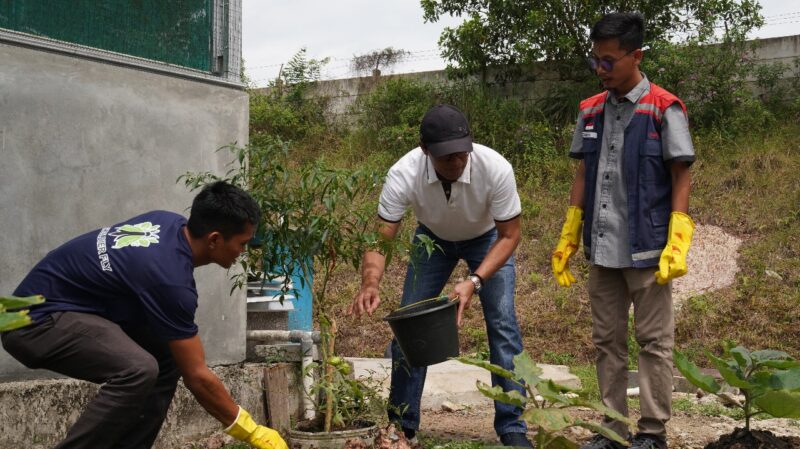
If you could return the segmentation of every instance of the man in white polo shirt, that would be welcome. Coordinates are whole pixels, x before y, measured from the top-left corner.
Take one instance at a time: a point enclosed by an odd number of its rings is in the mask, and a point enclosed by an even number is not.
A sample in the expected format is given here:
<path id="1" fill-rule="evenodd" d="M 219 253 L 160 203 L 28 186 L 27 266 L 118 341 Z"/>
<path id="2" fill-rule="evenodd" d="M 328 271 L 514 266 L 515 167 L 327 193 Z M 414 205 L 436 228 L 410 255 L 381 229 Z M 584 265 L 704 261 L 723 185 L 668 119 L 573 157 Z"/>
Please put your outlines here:
<path id="1" fill-rule="evenodd" d="M 521 207 L 512 167 L 502 156 L 490 148 L 472 142 L 467 120 L 463 113 L 451 105 L 436 105 L 426 113 L 421 124 L 421 143 L 398 161 L 389 171 L 380 199 L 378 217 L 381 233 L 388 239 L 395 238 L 406 210 L 412 208 L 419 224 L 414 236 L 427 235 L 438 245 L 429 258 L 421 247 L 415 265 L 409 264 L 401 304 L 406 305 L 440 295 L 460 259 L 465 260 L 471 272 L 467 280 L 456 283 L 448 293 L 460 301 L 457 318 L 459 326 L 475 292 L 479 295 L 487 328 L 491 363 L 513 370 L 513 357 L 523 350 L 514 304 L 515 276 L 514 252 L 520 240 L 520 219 Z M 407 437 L 413 438 L 419 426 L 421 397 L 427 369 L 408 367 L 396 340 L 392 342 L 393 369 L 391 383 L 389 418 L 401 424 Z M 372 314 L 380 304 L 379 283 L 385 270 L 385 257 L 377 251 L 364 254 L 361 287 L 348 312 Z M 526 436 L 526 424 L 519 419 L 522 409 L 495 401 L 495 430 L 505 446 L 533 447 Z M 525 391 L 518 385 L 492 374 L 492 383 L 508 390 Z"/>

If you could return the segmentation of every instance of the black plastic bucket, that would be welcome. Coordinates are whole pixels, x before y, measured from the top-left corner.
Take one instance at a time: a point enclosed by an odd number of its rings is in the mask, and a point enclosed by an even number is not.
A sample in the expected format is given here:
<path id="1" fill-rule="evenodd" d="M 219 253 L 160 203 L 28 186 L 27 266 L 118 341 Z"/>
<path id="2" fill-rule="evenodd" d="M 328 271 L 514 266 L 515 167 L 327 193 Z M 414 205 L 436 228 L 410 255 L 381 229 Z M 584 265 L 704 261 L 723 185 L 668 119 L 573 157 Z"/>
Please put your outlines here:
<path id="1" fill-rule="evenodd" d="M 445 296 L 436 299 L 423 301 L 397 309 L 384 318 L 389 324 L 408 364 L 413 367 L 421 367 L 436 364 L 459 355 L 459 349 L 457 319 L 457 309 L 458 301 L 452 301 Z"/>

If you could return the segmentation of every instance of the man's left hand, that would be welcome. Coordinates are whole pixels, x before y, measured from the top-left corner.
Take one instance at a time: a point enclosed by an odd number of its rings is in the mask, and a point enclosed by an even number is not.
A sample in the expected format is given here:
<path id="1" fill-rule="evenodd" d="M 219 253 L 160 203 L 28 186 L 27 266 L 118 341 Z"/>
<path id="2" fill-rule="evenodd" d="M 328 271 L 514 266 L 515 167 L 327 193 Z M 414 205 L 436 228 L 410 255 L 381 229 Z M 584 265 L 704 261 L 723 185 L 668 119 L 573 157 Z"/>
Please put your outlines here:
<path id="1" fill-rule="evenodd" d="M 457 314 L 457 325 L 460 327 L 462 323 L 463 312 L 470 307 L 472 297 L 474 293 L 475 285 L 471 280 L 465 280 L 459 282 L 455 287 L 453 293 L 449 296 L 452 298 L 458 298 L 459 302 Z"/>
<path id="2" fill-rule="evenodd" d="M 668 283 L 672 279 L 682 276 L 687 273 L 688 269 L 686 260 L 695 225 L 691 218 L 687 214 L 680 212 L 672 212 L 669 223 L 667 244 L 660 257 L 658 268 L 659 270 L 655 272 L 657 283 L 663 285 Z"/>

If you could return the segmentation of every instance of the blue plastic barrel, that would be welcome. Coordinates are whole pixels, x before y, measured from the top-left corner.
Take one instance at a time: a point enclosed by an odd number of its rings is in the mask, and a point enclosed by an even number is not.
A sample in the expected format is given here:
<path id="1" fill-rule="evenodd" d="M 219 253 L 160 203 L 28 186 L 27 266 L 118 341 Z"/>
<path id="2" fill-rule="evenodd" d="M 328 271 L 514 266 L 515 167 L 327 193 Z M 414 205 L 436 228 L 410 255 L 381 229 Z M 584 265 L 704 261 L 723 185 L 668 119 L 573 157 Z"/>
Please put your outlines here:
<path id="1" fill-rule="evenodd" d="M 307 278 L 304 274 L 300 262 L 292 263 L 293 271 L 291 274 L 291 280 L 295 290 L 294 297 L 294 310 L 289 311 L 288 316 L 288 326 L 289 330 L 297 330 L 312 331 L 312 300 L 313 270 L 309 270 Z"/>
<path id="2" fill-rule="evenodd" d="M 295 296 L 291 299 L 294 308 L 288 312 L 288 321 L 287 325 L 289 330 L 297 330 L 310 331 L 314 328 L 312 324 L 313 282 L 313 262 L 308 258 L 305 265 L 312 268 L 308 270 L 308 276 L 304 272 L 303 267 L 300 261 L 285 261 L 283 265 L 289 267 L 290 273 L 285 273 L 281 267 L 273 267 L 269 270 L 273 277 L 289 276 L 294 290 L 286 293 L 290 296 Z M 257 235 L 249 244 L 253 246 L 263 246 L 265 251 L 274 251 L 285 252 L 285 248 L 281 247 L 280 242 L 273 242 L 269 235 Z"/>

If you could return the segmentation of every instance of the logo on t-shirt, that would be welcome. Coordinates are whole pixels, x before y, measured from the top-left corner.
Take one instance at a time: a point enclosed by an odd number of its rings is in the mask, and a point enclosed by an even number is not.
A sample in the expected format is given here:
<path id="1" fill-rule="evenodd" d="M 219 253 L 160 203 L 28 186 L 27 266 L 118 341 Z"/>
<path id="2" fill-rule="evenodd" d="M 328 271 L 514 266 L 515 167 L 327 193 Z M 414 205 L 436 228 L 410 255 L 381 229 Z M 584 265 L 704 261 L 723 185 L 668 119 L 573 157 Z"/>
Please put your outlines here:
<path id="1" fill-rule="evenodd" d="M 119 249 L 127 247 L 148 247 L 152 244 L 159 244 L 159 239 L 160 225 L 153 225 L 150 221 L 137 224 L 127 224 L 116 227 L 114 231 L 108 234 L 114 238 L 114 244 L 111 249 Z"/>

